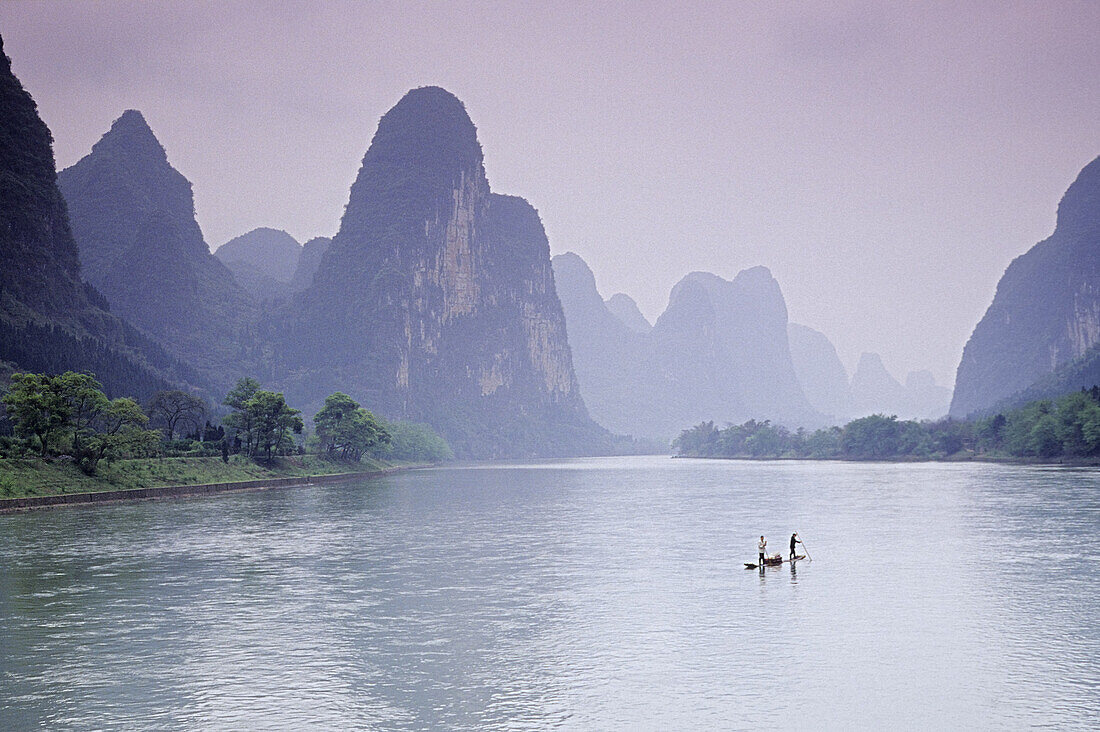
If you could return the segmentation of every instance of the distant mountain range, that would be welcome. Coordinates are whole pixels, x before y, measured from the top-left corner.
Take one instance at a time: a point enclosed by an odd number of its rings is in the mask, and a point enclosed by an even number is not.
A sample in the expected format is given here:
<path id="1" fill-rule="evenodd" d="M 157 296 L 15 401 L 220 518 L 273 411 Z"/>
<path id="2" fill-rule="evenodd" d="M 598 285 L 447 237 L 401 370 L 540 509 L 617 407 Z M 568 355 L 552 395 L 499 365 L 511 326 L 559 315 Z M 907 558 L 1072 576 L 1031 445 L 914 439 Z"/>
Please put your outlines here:
<path id="1" fill-rule="evenodd" d="M 964 351 L 953 396 L 923 371 L 895 380 L 876 354 L 864 354 L 850 379 L 826 335 L 789 321 L 780 286 L 765 267 L 748 268 L 729 281 L 707 272 L 689 272 L 672 288 L 666 310 L 651 324 L 626 293 L 602 298 L 589 267 L 574 253 L 552 258 L 539 214 L 527 201 L 490 190 L 476 129 L 460 100 L 438 86 L 412 90 L 382 117 L 354 184 L 336 236 L 300 243 L 284 231 L 264 226 L 236 237 L 211 254 L 195 218 L 192 191 L 138 110 L 126 110 L 80 162 L 55 175 L 50 136 L 31 99 L 0 54 L 0 377 L 14 370 L 94 370 L 112 393 L 144 396 L 172 384 L 217 398 L 239 377 L 253 374 L 310 413 L 338 389 L 385 416 L 427 422 L 442 432 L 462 457 L 596 454 L 624 447 L 615 434 L 667 440 L 694 423 L 768 419 L 789 426 L 817 427 L 876 412 L 917 419 L 982 414 L 1100 382 L 1100 157 L 1087 165 L 1063 196 L 1054 233 L 1011 264 Z"/>
<path id="2" fill-rule="evenodd" d="M 903 418 L 937 418 L 946 414 L 951 390 L 936 386 L 927 372 L 910 374 L 904 387 L 887 372 L 877 354 L 864 354 L 851 383 L 835 349 L 824 334 L 788 321 L 786 306 L 778 284 L 765 267 L 746 269 L 729 282 L 711 273 L 691 272 L 673 288 L 666 310 L 651 327 L 628 296 L 619 293 L 605 302 L 597 291 L 594 274 L 578 255 L 568 252 L 552 259 L 581 391 L 595 420 L 614 431 L 669 441 L 687 426 L 712 419 L 719 424 L 768 419 L 791 427 L 816 427 L 874 413 L 895 414 Z"/>
<path id="3" fill-rule="evenodd" d="M 820 423 L 824 417 L 815 413 L 803 394 L 795 376 L 787 342 L 787 312 L 777 284 L 765 267 L 744 271 L 731 281 L 703 272 L 690 273 L 673 288 L 666 310 L 651 328 L 632 303 L 619 296 L 616 304 L 602 300 L 588 265 L 577 254 L 567 253 L 552 259 L 582 393 L 595 420 L 614 431 L 668 441 L 689 425 L 708 419 L 739 421 L 753 418 L 781 420 L 787 423 Z"/>

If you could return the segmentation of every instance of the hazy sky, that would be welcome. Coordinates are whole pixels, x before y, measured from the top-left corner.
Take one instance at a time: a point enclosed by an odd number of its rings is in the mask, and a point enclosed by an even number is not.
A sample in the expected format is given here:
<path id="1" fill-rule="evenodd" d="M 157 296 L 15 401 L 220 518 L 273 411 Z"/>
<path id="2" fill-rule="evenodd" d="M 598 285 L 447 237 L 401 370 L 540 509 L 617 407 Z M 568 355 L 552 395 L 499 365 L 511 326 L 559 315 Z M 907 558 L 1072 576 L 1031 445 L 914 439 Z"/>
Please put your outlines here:
<path id="1" fill-rule="evenodd" d="M 851 371 L 862 350 L 879 351 L 894 374 L 929 367 L 941 383 L 951 383 L 965 340 L 989 303 L 1006 264 L 1053 230 L 1057 201 L 1080 169 L 1100 153 L 1100 2 L 883 3 L 879 2 L 610 3 L 214 2 L 6 2 L 0 3 L 0 33 L 13 66 L 53 132 L 59 168 L 78 161 L 125 108 L 141 109 L 177 168 L 194 183 L 198 218 L 211 248 L 259 225 L 286 229 L 299 240 L 335 233 L 355 174 L 380 116 L 410 88 L 437 83 L 461 97 L 478 128 L 492 189 L 526 197 L 540 210 L 554 254 L 574 250 L 590 263 L 605 298 L 620 290 L 634 297 L 651 321 L 664 309 L 671 286 L 690 270 L 708 270 L 728 278 L 757 263 L 770 267 L 786 295 L 791 318 L 827 333 Z"/>

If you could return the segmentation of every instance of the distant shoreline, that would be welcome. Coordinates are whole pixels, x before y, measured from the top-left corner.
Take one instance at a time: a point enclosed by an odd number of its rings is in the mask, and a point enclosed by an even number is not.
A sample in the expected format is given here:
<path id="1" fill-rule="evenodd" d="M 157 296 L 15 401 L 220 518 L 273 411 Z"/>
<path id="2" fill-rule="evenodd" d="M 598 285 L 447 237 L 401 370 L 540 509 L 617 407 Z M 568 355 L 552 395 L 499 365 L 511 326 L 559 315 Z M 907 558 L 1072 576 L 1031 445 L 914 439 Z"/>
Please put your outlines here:
<path id="1" fill-rule="evenodd" d="M 1020 465 L 1077 467 L 1100 467 L 1100 457 L 1074 459 L 1061 457 L 1050 459 L 1033 457 L 993 456 L 979 456 L 975 455 L 942 457 L 915 457 L 909 456 L 869 458 L 839 457 L 758 456 L 722 456 L 672 455 L 672 459 L 729 460 L 735 460 L 759 462 L 768 461 L 793 461 L 804 462 L 808 461 L 831 462 L 866 463 L 978 463 Z"/>

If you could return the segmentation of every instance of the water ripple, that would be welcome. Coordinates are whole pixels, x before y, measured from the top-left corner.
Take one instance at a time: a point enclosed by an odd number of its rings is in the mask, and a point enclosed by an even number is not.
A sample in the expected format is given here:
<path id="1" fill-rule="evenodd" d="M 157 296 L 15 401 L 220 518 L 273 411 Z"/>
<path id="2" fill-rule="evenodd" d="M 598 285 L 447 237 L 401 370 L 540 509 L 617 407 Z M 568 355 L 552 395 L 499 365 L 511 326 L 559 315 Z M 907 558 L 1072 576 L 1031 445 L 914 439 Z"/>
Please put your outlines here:
<path id="1" fill-rule="evenodd" d="M 627 458 L 463 467 L 415 472 L 354 484 L 0 516 L 0 729 L 323 729 L 348 730 L 883 728 L 1096 728 L 1100 721 L 1100 551 L 1089 539 L 1100 523 L 1100 473 L 1094 470 L 974 465 L 916 465 L 709 461 Z M 778 550 L 797 529 L 815 559 L 759 572 L 742 570 L 762 532 Z"/>

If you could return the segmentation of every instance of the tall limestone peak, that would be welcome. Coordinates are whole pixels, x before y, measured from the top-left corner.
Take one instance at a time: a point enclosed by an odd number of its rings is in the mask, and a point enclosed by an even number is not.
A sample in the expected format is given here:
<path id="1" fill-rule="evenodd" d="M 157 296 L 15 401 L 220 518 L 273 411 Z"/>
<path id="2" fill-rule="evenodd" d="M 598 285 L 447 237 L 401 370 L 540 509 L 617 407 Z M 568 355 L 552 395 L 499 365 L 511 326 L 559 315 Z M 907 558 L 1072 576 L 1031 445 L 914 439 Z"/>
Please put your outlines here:
<path id="1" fill-rule="evenodd" d="M 108 132 L 93 145 L 92 151 L 103 156 L 116 155 L 132 158 L 155 170 L 157 165 L 167 165 L 168 161 L 166 152 L 139 110 L 129 109 L 113 122 Z"/>
<path id="2" fill-rule="evenodd" d="M 1067 190 L 1059 204 L 1057 218 L 1057 229 L 1065 233 L 1078 233 L 1083 234 L 1100 231 L 1100 155 L 1081 170 L 1076 179 Z"/>
<path id="3" fill-rule="evenodd" d="M 145 398 L 170 383 L 195 376 L 108 311 L 101 295 L 81 282 L 79 256 L 66 213 L 65 202 L 58 188 L 50 132 L 38 114 L 35 102 L 14 75 L 0 39 L 0 377 L 12 368 L 38 372 L 85 370 L 95 372 L 111 396 L 130 395 Z"/>
<path id="4" fill-rule="evenodd" d="M 613 314 L 598 290 L 594 275 L 585 261 L 576 253 L 569 252 L 552 257 L 555 282 L 565 316 L 569 342 L 580 390 L 589 412 L 598 423 L 618 433 L 670 439 L 683 425 L 671 424 L 664 414 L 665 404 L 662 376 L 652 366 L 652 349 L 645 336 L 631 330 Z"/>
<path id="5" fill-rule="evenodd" d="M 1000 280 L 992 303 L 968 340 L 958 369 L 950 413 L 957 418 L 984 412 L 1078 358 L 1100 342 L 1100 157 L 1083 168 L 1060 202 L 1055 232 L 1012 261 Z"/>
<path id="6" fill-rule="evenodd" d="M 162 146 L 139 112 L 127 110 L 85 157 L 58 175 L 58 183 L 66 199 L 85 277 L 105 295 L 113 310 L 162 344 L 174 357 L 191 364 L 219 384 L 232 383 L 244 366 L 246 340 L 255 309 L 250 296 L 240 288 L 227 268 L 211 254 L 196 220 L 191 183 L 170 164 Z"/>
<path id="7" fill-rule="evenodd" d="M 571 251 L 552 257 L 552 265 L 563 302 L 568 295 L 570 302 L 569 310 L 577 312 L 576 324 L 567 321 L 567 326 L 570 330 L 570 340 L 572 341 L 575 329 L 583 328 L 592 322 L 595 317 L 604 318 L 606 309 L 598 291 L 594 273 L 580 256 Z"/>
<path id="8" fill-rule="evenodd" d="M 715 417 L 731 421 L 751 418 L 769 418 L 788 423 L 814 424 L 821 420 L 807 401 L 794 371 L 787 332 L 788 314 L 784 298 L 777 282 L 766 267 L 757 266 L 742 271 L 730 281 L 708 272 L 693 272 L 686 276 L 673 288 L 668 308 L 654 326 L 653 334 L 663 346 L 664 356 L 670 368 L 686 368 L 689 362 L 722 396 L 720 403 L 727 416 Z"/>
<path id="9" fill-rule="evenodd" d="M 382 233 L 371 229 L 392 217 L 387 209 L 397 206 L 413 206 L 404 220 L 426 218 L 433 213 L 428 208 L 449 207 L 452 195 L 461 196 L 459 217 L 473 211 L 471 207 L 483 205 L 488 192 L 481 149 L 474 126 L 461 102 L 453 95 L 438 87 L 422 87 L 409 92 L 382 117 L 351 190 L 349 203 L 341 225 L 344 240 L 360 237 L 373 238 Z"/>
<path id="10" fill-rule="evenodd" d="M 381 119 L 364 161 L 393 161 L 434 174 L 433 182 L 438 182 L 449 173 L 482 165 L 482 151 L 477 138 L 476 128 L 461 101 L 448 91 L 436 86 L 428 86 L 411 90 L 392 108 Z"/>
<path id="11" fill-rule="evenodd" d="M 195 219 L 192 187 L 189 181 L 170 165 L 164 149 L 138 111 L 128 110 L 114 122 L 88 155 L 59 174 L 58 181 L 69 207 L 70 216 L 86 278 L 100 288 L 113 304 L 116 300 L 113 283 L 107 282 L 122 264 L 119 259 L 139 255 L 137 249 L 149 247 L 172 250 L 173 256 L 203 257 L 210 254 Z M 103 215 L 109 213 L 124 216 L 139 228 L 118 225 L 121 221 L 104 220 Z M 154 240 L 142 229 L 159 228 L 160 236 Z M 130 309 L 123 303 L 120 312 L 127 318 Z M 134 287 L 142 287 L 142 282 L 131 282 Z"/>
<path id="12" fill-rule="evenodd" d="M 577 388 L 549 259 L 549 246 L 538 214 L 525 200 L 490 193 L 475 128 L 460 100 L 441 88 L 426 87 L 408 92 L 381 120 L 351 191 L 341 226 L 324 256 L 310 286 L 298 296 L 285 318 L 283 349 L 288 367 L 286 387 L 306 404 L 316 404 L 337 387 L 388 416 L 429 422 L 444 432 L 458 453 L 473 456 L 552 454 L 597 448 L 599 428 L 588 419 Z M 319 368 L 309 362 L 320 353 L 326 362 Z"/>

